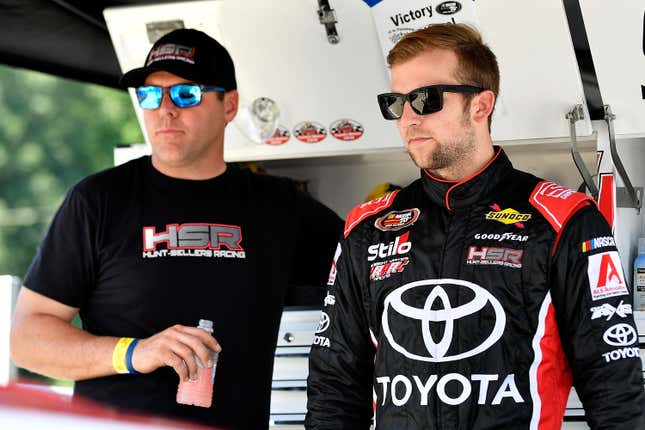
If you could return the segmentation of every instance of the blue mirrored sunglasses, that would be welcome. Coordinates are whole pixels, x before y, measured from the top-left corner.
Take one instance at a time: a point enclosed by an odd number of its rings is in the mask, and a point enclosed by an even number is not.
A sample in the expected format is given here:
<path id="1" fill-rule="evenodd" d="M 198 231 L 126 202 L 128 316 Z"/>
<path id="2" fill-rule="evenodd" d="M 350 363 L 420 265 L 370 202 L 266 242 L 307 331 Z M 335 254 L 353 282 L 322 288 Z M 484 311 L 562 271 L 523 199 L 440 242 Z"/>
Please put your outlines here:
<path id="1" fill-rule="evenodd" d="M 196 106 L 200 104 L 203 92 L 227 92 L 223 87 L 211 87 L 195 84 L 178 84 L 169 87 L 151 86 L 144 86 L 136 88 L 138 102 L 141 108 L 150 110 L 157 109 L 161 106 L 163 95 L 166 91 L 168 93 L 172 102 L 179 108 L 186 108 Z"/>

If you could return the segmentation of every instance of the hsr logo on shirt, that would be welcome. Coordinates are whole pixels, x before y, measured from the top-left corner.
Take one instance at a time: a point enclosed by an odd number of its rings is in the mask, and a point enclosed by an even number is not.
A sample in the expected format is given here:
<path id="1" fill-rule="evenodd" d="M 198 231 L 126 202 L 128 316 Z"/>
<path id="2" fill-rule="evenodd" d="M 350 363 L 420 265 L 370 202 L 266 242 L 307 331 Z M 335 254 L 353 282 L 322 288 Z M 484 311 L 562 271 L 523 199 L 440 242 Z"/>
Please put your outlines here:
<path id="1" fill-rule="evenodd" d="M 245 258 L 245 251 L 241 245 L 242 235 L 240 226 L 219 224 L 201 223 L 190 223 L 178 224 L 166 224 L 166 230 L 157 232 L 155 227 L 143 227 L 143 258 L 174 257 L 204 257 L 227 258 Z M 165 244 L 165 248 L 157 249 L 160 244 Z"/>
<path id="2" fill-rule="evenodd" d="M 588 261 L 588 275 L 592 297 L 593 301 L 610 297 L 628 294 L 628 290 L 625 283 L 618 253 L 615 250 L 603 253 L 590 255 Z"/>
<path id="3" fill-rule="evenodd" d="M 467 264 L 476 265 L 496 265 L 517 268 L 522 268 L 522 262 L 523 250 L 510 248 L 492 247 L 481 247 L 471 246 L 468 251 Z"/>

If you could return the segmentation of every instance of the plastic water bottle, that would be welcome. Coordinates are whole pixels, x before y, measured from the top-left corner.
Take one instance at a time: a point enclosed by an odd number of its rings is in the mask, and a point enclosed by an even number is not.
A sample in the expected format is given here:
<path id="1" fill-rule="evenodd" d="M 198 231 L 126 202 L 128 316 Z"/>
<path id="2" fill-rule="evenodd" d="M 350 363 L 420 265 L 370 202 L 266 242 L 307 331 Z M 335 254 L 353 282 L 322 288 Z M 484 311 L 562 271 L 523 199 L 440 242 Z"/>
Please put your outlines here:
<path id="1" fill-rule="evenodd" d="M 634 262 L 634 281 L 633 285 L 634 291 L 634 308 L 638 310 L 645 310 L 645 238 L 640 238 L 638 244 L 638 255 Z"/>
<path id="2" fill-rule="evenodd" d="M 198 369 L 197 380 L 180 381 L 176 398 L 176 402 L 180 404 L 191 405 L 208 408 L 212 405 L 213 385 L 218 358 L 218 353 L 211 351 L 211 359 L 213 364 L 213 368 L 208 368 L 195 356 Z M 212 334 L 213 332 L 213 322 L 209 320 L 200 319 L 198 327 Z"/>

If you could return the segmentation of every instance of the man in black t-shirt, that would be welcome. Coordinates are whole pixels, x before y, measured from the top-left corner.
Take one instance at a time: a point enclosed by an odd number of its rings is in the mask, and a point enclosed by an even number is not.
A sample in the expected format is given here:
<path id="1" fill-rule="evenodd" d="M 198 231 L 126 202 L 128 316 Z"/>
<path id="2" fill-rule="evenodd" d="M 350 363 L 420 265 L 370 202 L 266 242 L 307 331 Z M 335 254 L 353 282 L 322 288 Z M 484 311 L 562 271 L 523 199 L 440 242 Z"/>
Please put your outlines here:
<path id="1" fill-rule="evenodd" d="M 11 337 L 12 358 L 17 365 L 49 376 L 77 381 L 74 393 L 124 409 L 188 419 L 229 428 L 268 428 L 271 380 L 276 339 L 287 286 L 323 285 L 342 225 L 338 215 L 295 188 L 287 179 L 249 173 L 227 167 L 223 159 L 224 129 L 237 113 L 238 101 L 233 61 L 224 47 L 201 31 L 181 29 L 169 33 L 154 44 L 143 67 L 124 74 L 123 85 L 136 88 L 153 154 L 85 178 L 70 190 L 54 218 L 26 276 L 13 319 Z M 208 367 L 212 351 L 220 352 L 211 408 L 180 405 L 175 402 L 178 381 L 196 378 L 197 358 Z M 200 319 L 213 320 L 213 335 L 195 327 Z M 83 331 L 72 326 L 71 320 L 80 313 Z"/>

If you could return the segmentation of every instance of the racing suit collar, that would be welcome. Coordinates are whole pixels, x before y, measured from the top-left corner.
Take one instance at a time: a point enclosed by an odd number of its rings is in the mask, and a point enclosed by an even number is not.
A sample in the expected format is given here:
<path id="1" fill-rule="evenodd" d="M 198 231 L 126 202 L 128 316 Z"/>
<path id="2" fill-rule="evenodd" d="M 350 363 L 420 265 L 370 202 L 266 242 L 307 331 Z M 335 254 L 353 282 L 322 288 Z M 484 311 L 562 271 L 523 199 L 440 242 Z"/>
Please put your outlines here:
<path id="1" fill-rule="evenodd" d="M 434 177 L 426 170 L 422 168 L 421 173 L 423 187 L 429 198 L 435 203 L 449 210 L 451 210 L 468 207 L 485 198 L 499 183 L 506 174 L 512 169 L 512 165 L 502 148 L 498 146 L 494 146 L 495 154 L 488 164 L 473 175 L 460 181 L 448 181 L 439 179 Z"/>

